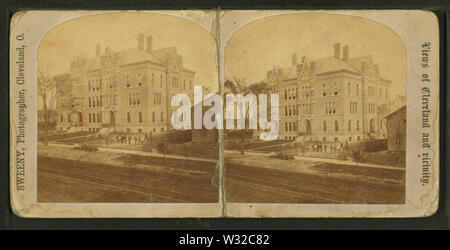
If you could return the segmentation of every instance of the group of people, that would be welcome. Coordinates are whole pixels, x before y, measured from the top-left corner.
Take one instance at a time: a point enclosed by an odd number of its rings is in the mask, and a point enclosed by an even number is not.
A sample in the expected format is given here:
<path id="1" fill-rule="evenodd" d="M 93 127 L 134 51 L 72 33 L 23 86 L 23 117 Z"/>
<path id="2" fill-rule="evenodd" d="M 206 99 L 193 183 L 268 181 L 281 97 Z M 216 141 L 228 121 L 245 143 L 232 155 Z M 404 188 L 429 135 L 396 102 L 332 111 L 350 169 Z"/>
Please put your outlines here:
<path id="1" fill-rule="evenodd" d="M 305 153 L 308 152 L 314 152 L 319 153 L 332 154 L 332 155 L 341 153 L 342 151 L 346 149 L 346 145 L 344 145 L 341 143 L 339 144 L 315 144 L 304 146 L 301 147 L 301 151 L 303 155 Z"/>
<path id="2" fill-rule="evenodd" d="M 106 144 L 123 144 L 138 145 L 147 144 L 149 136 L 148 138 L 147 134 L 138 134 L 136 135 L 123 135 L 107 136 L 106 141 L 105 139 Z"/>

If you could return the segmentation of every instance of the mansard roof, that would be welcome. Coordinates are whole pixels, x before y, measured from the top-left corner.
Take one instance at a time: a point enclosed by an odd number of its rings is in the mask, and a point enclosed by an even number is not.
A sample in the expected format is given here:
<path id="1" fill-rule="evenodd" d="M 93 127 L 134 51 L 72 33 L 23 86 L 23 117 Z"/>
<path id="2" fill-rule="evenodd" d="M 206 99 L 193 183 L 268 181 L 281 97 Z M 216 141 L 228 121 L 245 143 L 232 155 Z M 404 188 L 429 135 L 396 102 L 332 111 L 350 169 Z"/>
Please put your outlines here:
<path id="1" fill-rule="evenodd" d="M 110 50 L 109 55 L 111 55 L 114 61 L 117 58 L 120 65 L 127 65 L 137 63 L 146 62 L 150 62 L 162 66 L 166 66 L 168 62 L 166 58 L 167 54 L 173 54 L 177 55 L 176 47 L 170 47 L 154 50 L 150 52 L 143 49 L 137 48 L 126 49 L 118 52 Z M 101 58 L 105 56 L 104 54 L 99 57 L 90 58 L 86 59 L 87 66 L 87 70 L 90 71 L 101 70 L 102 66 Z M 196 72 L 185 67 L 183 67 L 183 71 L 188 73 L 195 74 Z"/>

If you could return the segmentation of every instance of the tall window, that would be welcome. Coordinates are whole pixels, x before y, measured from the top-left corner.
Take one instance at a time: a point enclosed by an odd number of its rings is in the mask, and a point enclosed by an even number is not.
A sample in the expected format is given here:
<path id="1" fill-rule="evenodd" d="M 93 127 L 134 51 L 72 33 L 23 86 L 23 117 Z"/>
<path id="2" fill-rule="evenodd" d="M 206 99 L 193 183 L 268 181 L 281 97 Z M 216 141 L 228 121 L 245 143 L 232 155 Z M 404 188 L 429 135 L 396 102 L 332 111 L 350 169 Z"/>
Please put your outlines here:
<path id="1" fill-rule="evenodd" d="M 339 130 L 339 125 L 338 121 L 336 121 L 334 122 L 335 128 L 335 132 L 338 132 Z"/>
<path id="2" fill-rule="evenodd" d="M 349 120 L 348 123 L 348 130 L 350 133 L 351 129 L 351 120 Z"/>
<path id="3" fill-rule="evenodd" d="M 326 121 L 323 121 L 323 131 L 326 132 L 327 130 L 327 126 Z"/>
<path id="4" fill-rule="evenodd" d="M 130 123 L 131 123 L 131 115 L 129 111 L 127 114 L 127 122 Z"/>
<path id="5" fill-rule="evenodd" d="M 155 113 L 153 110 L 152 117 L 152 121 L 154 124 L 155 120 Z"/>
<path id="6" fill-rule="evenodd" d="M 142 112 L 139 112 L 139 123 L 142 123 L 143 121 Z"/>
<path id="7" fill-rule="evenodd" d="M 361 121 L 357 120 L 357 125 L 356 130 L 359 131 L 360 127 L 360 122 Z"/>
<path id="8" fill-rule="evenodd" d="M 161 122 L 164 122 L 164 114 L 165 113 L 161 112 Z"/>

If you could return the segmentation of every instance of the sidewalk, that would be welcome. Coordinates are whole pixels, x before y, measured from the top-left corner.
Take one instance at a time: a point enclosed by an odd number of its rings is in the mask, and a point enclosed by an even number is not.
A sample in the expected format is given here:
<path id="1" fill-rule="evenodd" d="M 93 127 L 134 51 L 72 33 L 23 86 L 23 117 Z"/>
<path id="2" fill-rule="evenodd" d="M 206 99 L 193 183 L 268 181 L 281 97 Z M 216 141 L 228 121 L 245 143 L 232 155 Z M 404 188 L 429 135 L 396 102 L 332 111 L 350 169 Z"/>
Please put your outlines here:
<path id="1" fill-rule="evenodd" d="M 404 168 L 388 166 L 370 163 L 365 163 L 350 161 L 326 158 L 313 157 L 305 156 L 295 156 L 294 155 L 295 159 L 319 162 L 331 163 L 336 164 L 353 166 L 364 167 L 382 169 L 396 170 L 401 171 L 405 171 L 405 169 Z M 245 154 L 257 156 L 268 156 L 271 154 L 258 152 L 245 151 Z M 225 153 L 239 153 L 239 151 L 227 150 L 225 150 Z"/>
<path id="2" fill-rule="evenodd" d="M 108 152 L 112 152 L 145 156 L 158 157 L 164 158 L 165 157 L 171 159 L 191 160 L 218 163 L 218 158 L 217 160 L 204 158 L 184 156 L 167 154 L 165 155 L 158 152 L 147 152 L 136 150 L 128 149 L 124 149 L 105 147 L 98 147 L 99 151 Z M 385 169 L 401 171 L 405 171 L 405 169 L 403 168 L 388 166 L 370 163 L 362 163 L 358 162 L 316 157 L 299 156 L 295 156 L 294 155 L 295 159 L 302 160 L 317 162 L 321 162 L 337 164 L 351 166 L 372 168 L 381 169 Z M 257 152 L 245 151 L 245 155 L 261 156 L 265 156 L 267 157 L 271 154 Z M 54 143 L 48 143 L 48 145 L 61 147 L 72 148 L 75 146 L 73 145 L 62 144 Z M 240 152 L 235 150 L 225 150 L 225 155 L 226 153 L 233 154 L 240 154 Z"/>
<path id="3" fill-rule="evenodd" d="M 106 147 L 97 147 L 99 151 L 106 152 L 111 152 L 129 154 L 137 155 L 146 156 L 165 158 L 172 159 L 191 160 L 209 162 L 217 163 L 219 161 L 213 159 L 203 158 L 184 156 L 167 154 L 165 155 L 158 152 L 146 152 L 137 150 L 127 149 L 116 148 Z M 48 143 L 49 146 L 63 147 L 68 148 L 72 148 L 75 146 L 73 145 L 66 144 L 52 143 Z M 37 144 L 43 145 L 43 143 L 39 143 Z"/>

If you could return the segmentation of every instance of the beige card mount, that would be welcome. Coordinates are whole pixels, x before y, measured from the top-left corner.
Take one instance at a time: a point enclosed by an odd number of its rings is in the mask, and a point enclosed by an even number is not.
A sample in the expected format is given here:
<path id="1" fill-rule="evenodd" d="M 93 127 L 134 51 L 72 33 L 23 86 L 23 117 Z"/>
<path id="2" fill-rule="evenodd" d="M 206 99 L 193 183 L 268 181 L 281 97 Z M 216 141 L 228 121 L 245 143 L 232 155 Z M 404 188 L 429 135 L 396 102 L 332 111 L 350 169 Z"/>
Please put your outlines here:
<path id="1" fill-rule="evenodd" d="M 303 11 L 285 10 L 181 11 L 27 11 L 15 13 L 11 22 L 10 51 L 10 152 L 11 206 L 17 215 L 25 217 L 61 218 L 78 217 L 169 217 L 428 217 L 437 210 L 439 179 L 439 33 L 437 17 L 431 12 L 414 10 Z"/>

